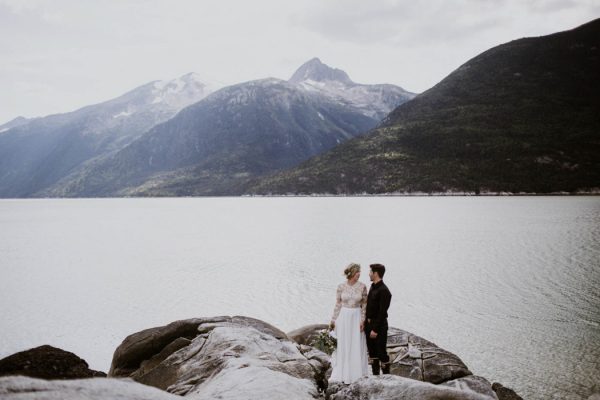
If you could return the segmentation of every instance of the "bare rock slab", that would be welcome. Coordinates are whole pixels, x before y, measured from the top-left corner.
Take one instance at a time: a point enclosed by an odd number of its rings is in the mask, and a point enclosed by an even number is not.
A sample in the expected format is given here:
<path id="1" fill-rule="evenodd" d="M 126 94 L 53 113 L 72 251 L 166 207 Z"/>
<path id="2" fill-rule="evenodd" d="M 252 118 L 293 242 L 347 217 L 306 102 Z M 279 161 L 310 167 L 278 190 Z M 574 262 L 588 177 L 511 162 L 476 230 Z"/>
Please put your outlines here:
<path id="1" fill-rule="evenodd" d="M 442 383 L 451 380 L 467 376 L 472 374 L 464 363 L 459 357 L 452 353 L 439 347 L 435 344 L 425 339 L 403 330 L 396 328 L 390 328 L 388 332 L 388 339 L 387 348 L 391 363 L 390 372 L 392 374 L 431 383 Z"/>
<path id="2" fill-rule="evenodd" d="M 137 381 L 166 391 L 170 393 L 197 399 L 244 399 L 256 398 L 294 400 L 319 398 L 319 390 L 323 388 L 323 371 L 328 368 L 327 357 L 311 348 L 304 347 L 290 340 L 284 332 L 262 321 L 245 317 L 216 317 L 178 321 L 166 326 L 145 330 L 127 337 L 115 352 L 109 376 L 129 377 Z"/>
<path id="3" fill-rule="evenodd" d="M 494 400 L 498 399 L 488 383 L 489 389 L 485 388 L 483 392 L 479 392 L 476 385 L 474 390 L 471 386 L 474 382 L 456 382 L 450 385 L 438 385 L 393 375 L 364 377 L 350 385 L 332 385 L 327 392 L 327 398 L 331 400 L 411 400 L 415 399 L 424 400 Z"/>
<path id="4" fill-rule="evenodd" d="M 473 374 L 459 357 L 452 353 L 423 338 L 401 329 L 390 327 L 388 333 L 387 349 L 391 363 L 390 370 L 391 374 L 413 379 L 438 384 Z M 301 344 L 309 345 L 321 330 L 326 329 L 328 325 L 316 324 L 307 326 L 291 331 L 286 335 Z"/>
<path id="5" fill-rule="evenodd" d="M 69 380 L 46 380 L 20 376 L 0 377 L 0 398 L 4 400 L 106 400 L 176 400 L 181 398 L 158 389 L 141 384 L 129 379 L 93 378 Z"/>

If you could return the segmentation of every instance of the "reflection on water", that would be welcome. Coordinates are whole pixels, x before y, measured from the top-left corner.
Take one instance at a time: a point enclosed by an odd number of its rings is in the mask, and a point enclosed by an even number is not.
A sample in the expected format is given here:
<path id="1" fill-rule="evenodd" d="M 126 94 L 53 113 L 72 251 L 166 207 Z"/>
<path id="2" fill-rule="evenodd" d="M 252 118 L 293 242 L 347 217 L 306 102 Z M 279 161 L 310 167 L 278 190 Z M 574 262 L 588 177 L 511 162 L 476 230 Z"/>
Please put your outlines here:
<path id="1" fill-rule="evenodd" d="M 77 353 L 95 369 L 108 370 L 114 349 L 128 334 L 183 318 L 220 315 L 247 315 L 266 320 L 286 331 L 308 324 L 328 321 L 333 310 L 335 287 L 342 279 L 342 268 L 350 262 L 386 264 L 388 271 L 384 279 L 393 293 L 389 324 L 414 332 L 459 355 L 474 373 L 516 389 L 525 399 L 582 399 L 588 396 L 592 387 L 600 384 L 600 197 L 428 198 L 385 197 L 381 198 L 248 198 L 47 200 L 0 200 L 0 300 L 3 304 L 0 357 L 46 343 Z M 360 279 L 368 284 L 366 272 Z"/>

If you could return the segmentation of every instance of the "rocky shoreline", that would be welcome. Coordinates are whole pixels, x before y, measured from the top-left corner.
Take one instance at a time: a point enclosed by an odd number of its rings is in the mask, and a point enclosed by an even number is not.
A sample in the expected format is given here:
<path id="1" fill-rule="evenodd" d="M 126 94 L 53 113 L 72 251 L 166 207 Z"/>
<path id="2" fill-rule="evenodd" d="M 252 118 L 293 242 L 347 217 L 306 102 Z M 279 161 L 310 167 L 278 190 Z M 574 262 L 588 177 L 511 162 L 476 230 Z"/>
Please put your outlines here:
<path id="1" fill-rule="evenodd" d="M 331 372 L 330 356 L 310 345 L 314 337 L 326 325 L 311 325 L 286 333 L 265 322 L 247 317 L 213 317 L 176 321 L 165 326 L 148 329 L 128 336 L 115 351 L 108 374 L 90 370 L 86 362 L 72 353 L 45 346 L 12 355 L 0 361 L 0 397 L 7 400 L 26 399 L 143 399 L 174 399 L 183 396 L 193 399 L 221 399 L 228 400 L 251 399 L 347 399 L 351 400 L 382 399 L 438 399 L 509 400 L 522 399 L 515 392 L 497 383 L 491 383 L 485 378 L 473 375 L 459 357 L 422 338 L 397 328 L 389 328 L 388 351 L 392 363 L 390 375 L 365 377 L 350 385 L 327 382 Z"/>
<path id="2" fill-rule="evenodd" d="M 419 192 L 421 191 L 409 192 L 365 193 L 340 194 L 332 193 L 291 194 L 244 194 L 239 197 L 263 197 L 267 198 L 272 197 L 276 198 L 279 197 L 525 197 L 568 196 L 596 196 L 600 195 L 600 189 L 592 190 L 581 190 L 574 192 L 561 191 L 549 192 L 512 192 L 504 191 L 500 192 L 484 191 L 480 192 L 458 191 L 432 192 Z"/>

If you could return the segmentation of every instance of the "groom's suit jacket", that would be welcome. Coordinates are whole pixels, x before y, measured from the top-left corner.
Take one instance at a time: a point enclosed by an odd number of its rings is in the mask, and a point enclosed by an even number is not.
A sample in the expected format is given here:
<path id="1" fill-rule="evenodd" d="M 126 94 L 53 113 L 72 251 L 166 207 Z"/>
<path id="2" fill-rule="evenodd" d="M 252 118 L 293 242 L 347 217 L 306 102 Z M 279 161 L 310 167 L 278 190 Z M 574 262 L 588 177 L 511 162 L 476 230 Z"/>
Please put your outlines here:
<path id="1" fill-rule="evenodd" d="M 370 329 L 378 333 L 387 328 L 387 311 L 390 305 L 392 294 L 382 280 L 377 283 L 372 284 L 367 297 L 366 316 L 368 323 Z"/>

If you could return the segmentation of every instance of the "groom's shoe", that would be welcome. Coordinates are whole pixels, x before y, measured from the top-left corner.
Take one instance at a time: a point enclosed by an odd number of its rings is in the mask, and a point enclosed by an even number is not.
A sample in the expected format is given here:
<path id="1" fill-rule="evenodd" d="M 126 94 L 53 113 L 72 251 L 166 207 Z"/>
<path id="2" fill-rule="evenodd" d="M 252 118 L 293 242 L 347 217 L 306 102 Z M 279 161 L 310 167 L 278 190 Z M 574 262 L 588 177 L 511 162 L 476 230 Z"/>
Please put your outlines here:
<path id="1" fill-rule="evenodd" d="M 381 369 L 383 374 L 389 374 L 390 372 L 390 362 L 384 362 L 386 363 L 381 363 Z"/>
<path id="2" fill-rule="evenodd" d="M 371 363 L 372 371 L 373 375 L 379 375 L 380 373 L 380 363 L 378 359 L 372 359 L 372 365 Z"/>

